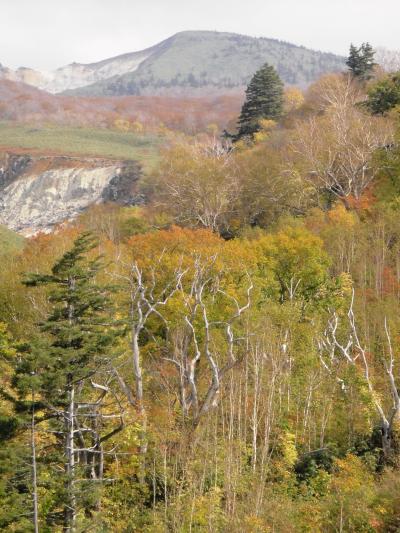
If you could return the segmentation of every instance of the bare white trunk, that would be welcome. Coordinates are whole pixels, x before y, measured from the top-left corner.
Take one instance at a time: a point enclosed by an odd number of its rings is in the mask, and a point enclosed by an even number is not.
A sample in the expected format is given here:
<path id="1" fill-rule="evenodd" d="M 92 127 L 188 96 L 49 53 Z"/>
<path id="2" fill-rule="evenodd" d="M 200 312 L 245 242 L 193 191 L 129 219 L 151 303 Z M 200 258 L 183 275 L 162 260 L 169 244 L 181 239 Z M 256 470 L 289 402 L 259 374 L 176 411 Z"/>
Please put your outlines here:
<path id="1" fill-rule="evenodd" d="M 35 423 L 35 416 L 34 405 L 33 405 L 32 409 L 31 428 L 31 444 L 32 466 L 32 479 L 33 489 L 32 493 L 33 503 L 33 517 L 34 533 L 39 533 L 38 503 L 37 478 L 36 446 Z M 34 393 L 32 396 L 32 403 L 34 404 Z"/>
<path id="2" fill-rule="evenodd" d="M 74 386 L 70 383 L 68 395 L 69 399 L 68 405 L 68 409 L 66 413 L 66 450 L 65 448 L 66 462 L 65 471 L 67 478 L 66 482 L 67 496 L 67 501 L 65 507 L 65 529 L 68 533 L 72 533 L 75 531 L 76 521 L 76 502 L 74 481 L 75 473 L 75 460 L 74 437 L 75 400 L 75 391 Z"/>

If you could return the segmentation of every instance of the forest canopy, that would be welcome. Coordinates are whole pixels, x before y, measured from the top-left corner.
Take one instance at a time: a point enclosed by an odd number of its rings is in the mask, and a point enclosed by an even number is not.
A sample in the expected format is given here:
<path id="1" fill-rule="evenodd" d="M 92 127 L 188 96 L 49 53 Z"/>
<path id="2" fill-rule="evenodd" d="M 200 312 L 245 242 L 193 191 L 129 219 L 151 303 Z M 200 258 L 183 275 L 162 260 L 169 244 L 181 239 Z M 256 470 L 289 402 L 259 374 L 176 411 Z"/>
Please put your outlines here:
<path id="1" fill-rule="evenodd" d="M 306 91 L 278 86 L 278 112 L 271 116 L 257 115 L 256 127 L 232 144 L 215 126 L 200 134 L 170 133 L 158 164 L 140 183 L 145 202 L 140 208 L 100 203 L 50 234 L 39 234 L 23 241 L 6 232 L 1 246 L 0 301 L 0 527 L 1 531 L 198 532 L 394 532 L 400 529 L 400 312 L 400 180 L 399 103 L 394 97 L 399 73 L 383 74 L 374 63 L 370 47 L 352 48 L 349 72 L 324 76 Z M 368 66 L 361 75 L 356 64 L 362 54 Z"/>

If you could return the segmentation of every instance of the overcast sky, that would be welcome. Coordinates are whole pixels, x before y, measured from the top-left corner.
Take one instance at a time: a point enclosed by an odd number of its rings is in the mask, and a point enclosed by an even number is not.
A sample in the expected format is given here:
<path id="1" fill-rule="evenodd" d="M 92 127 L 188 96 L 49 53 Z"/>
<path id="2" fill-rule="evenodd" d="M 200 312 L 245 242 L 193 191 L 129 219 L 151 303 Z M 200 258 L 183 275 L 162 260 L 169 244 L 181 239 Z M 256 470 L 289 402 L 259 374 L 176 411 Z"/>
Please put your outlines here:
<path id="1" fill-rule="evenodd" d="M 167 0 L 0 0 L 0 62 L 9 67 L 25 66 L 42 69 L 51 69 L 72 62 L 92 62 L 150 46 L 179 31 L 186 30 L 211 30 L 235 32 L 255 36 L 273 37 L 320 50 L 346 54 L 351 41 L 358 44 L 368 40 L 374 46 L 384 46 L 394 49 L 400 49 L 400 0 Z"/>

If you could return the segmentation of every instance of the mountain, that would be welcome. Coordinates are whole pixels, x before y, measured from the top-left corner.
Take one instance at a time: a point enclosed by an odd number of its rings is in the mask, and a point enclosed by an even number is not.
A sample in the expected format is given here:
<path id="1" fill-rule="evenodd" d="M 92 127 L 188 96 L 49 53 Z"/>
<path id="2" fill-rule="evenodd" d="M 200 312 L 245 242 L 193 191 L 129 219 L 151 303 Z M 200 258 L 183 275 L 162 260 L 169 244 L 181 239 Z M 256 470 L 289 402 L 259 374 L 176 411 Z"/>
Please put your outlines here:
<path id="1" fill-rule="evenodd" d="M 4 67 L 0 67 L 0 77 L 31 84 L 49 92 L 91 96 L 152 95 L 188 96 L 235 93 L 243 90 L 254 72 L 266 61 L 276 67 L 284 82 L 291 85 L 306 86 L 323 74 L 342 70 L 345 66 L 345 58 L 332 54 L 311 50 L 282 41 L 265 38 L 255 38 L 238 34 L 207 31 L 185 31 L 177 34 L 146 50 L 126 54 L 91 64 L 73 63 L 49 73 L 43 73 L 24 68 L 13 71 Z"/>
<path id="2" fill-rule="evenodd" d="M 305 86 L 325 73 L 344 69 L 344 59 L 335 55 L 318 52 L 276 40 L 251 37 L 228 33 L 195 31 L 179 33 L 152 48 L 150 54 L 132 71 L 120 74 L 73 91 L 72 94 L 89 95 L 160 94 L 206 94 L 218 92 L 232 92 L 242 90 L 256 70 L 267 61 L 276 67 L 281 77 L 287 84 Z"/>
<path id="3" fill-rule="evenodd" d="M 4 66 L 0 62 L 0 79 L 14 82 L 18 82 L 41 88 L 46 82 L 46 74 L 29 68 L 21 67 L 15 70 L 9 68 Z"/>
<path id="4" fill-rule="evenodd" d="M 66 90 L 71 90 L 103 80 L 111 77 L 129 72 L 134 72 L 137 67 L 148 57 L 153 53 L 155 47 L 146 50 L 122 55 L 117 57 L 104 60 L 96 63 L 88 64 L 73 63 L 49 72 L 42 72 L 25 67 L 21 67 L 15 70 L 10 69 L 0 64 L 0 79 L 5 79 L 13 81 L 25 83 L 51 93 L 60 93 Z"/>

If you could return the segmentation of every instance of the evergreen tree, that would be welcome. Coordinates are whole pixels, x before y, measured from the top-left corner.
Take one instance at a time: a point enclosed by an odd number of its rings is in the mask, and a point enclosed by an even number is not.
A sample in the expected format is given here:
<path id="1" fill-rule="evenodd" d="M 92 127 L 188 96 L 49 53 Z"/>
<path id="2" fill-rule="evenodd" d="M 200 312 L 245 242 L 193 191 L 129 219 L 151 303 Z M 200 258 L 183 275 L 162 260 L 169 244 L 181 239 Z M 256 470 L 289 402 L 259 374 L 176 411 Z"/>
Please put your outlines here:
<path id="1" fill-rule="evenodd" d="M 373 114 L 383 114 L 400 105 L 400 72 L 397 73 L 378 82 L 368 91 L 368 99 L 365 105 Z"/>
<path id="2" fill-rule="evenodd" d="M 12 372 L 12 365 L 15 360 L 17 353 L 5 326 L 0 323 L 0 374 L 1 378 L 0 397 L 1 404 L 0 421 L 0 531 L 7 531 L 34 531 L 33 522 L 32 475 L 31 468 L 32 462 L 26 436 L 21 430 L 28 419 L 19 413 L 17 398 L 7 385 Z"/>
<path id="3" fill-rule="evenodd" d="M 361 67 L 362 63 L 360 51 L 355 45 L 351 44 L 350 46 L 349 55 L 346 61 L 346 64 L 348 67 L 353 76 L 357 77 L 361 71 Z"/>
<path id="4" fill-rule="evenodd" d="M 246 92 L 246 99 L 242 107 L 241 113 L 238 120 L 238 133 L 234 140 L 238 140 L 244 137 L 252 137 L 256 132 L 260 130 L 260 119 L 266 119 L 275 120 L 279 119 L 282 114 L 283 108 L 283 84 L 274 67 L 266 64 L 255 73 L 248 86 Z"/>
<path id="5" fill-rule="evenodd" d="M 46 462 L 59 470 L 61 465 L 65 474 L 48 481 L 53 498 L 51 503 L 47 502 L 48 510 L 46 519 L 51 524 L 63 523 L 65 531 L 74 531 L 79 510 L 83 508 L 87 517 L 97 504 L 98 492 L 97 487 L 101 488 L 104 465 L 104 443 L 122 428 L 122 416 L 116 427 L 110 427 L 102 413 L 103 401 L 109 391 L 109 379 L 105 379 L 109 370 L 116 341 L 121 332 L 118 322 L 112 316 L 112 307 L 108 294 L 113 288 L 98 285 L 94 280 L 102 267 L 102 260 L 98 257 L 90 261 L 86 256 L 96 245 L 96 241 L 90 233 L 84 233 L 76 240 L 72 248 L 54 265 L 50 274 L 30 274 L 23 283 L 30 287 L 48 286 L 51 309 L 46 319 L 40 324 L 41 336 L 39 341 L 32 341 L 18 360 L 13 383 L 20 400 L 19 411 L 29 413 L 35 411 L 40 413 L 35 424 L 44 423 L 47 431 L 55 436 L 52 453 L 46 452 Z M 90 482 L 97 481 L 96 488 Z M 112 405 L 107 396 L 108 406 Z"/>
<path id="6" fill-rule="evenodd" d="M 363 43 L 358 49 L 355 45 L 351 44 L 348 58 L 346 63 L 350 71 L 354 77 L 363 80 L 367 80 L 371 78 L 373 70 L 375 66 L 374 58 L 375 52 L 372 47 L 369 43 Z"/>

